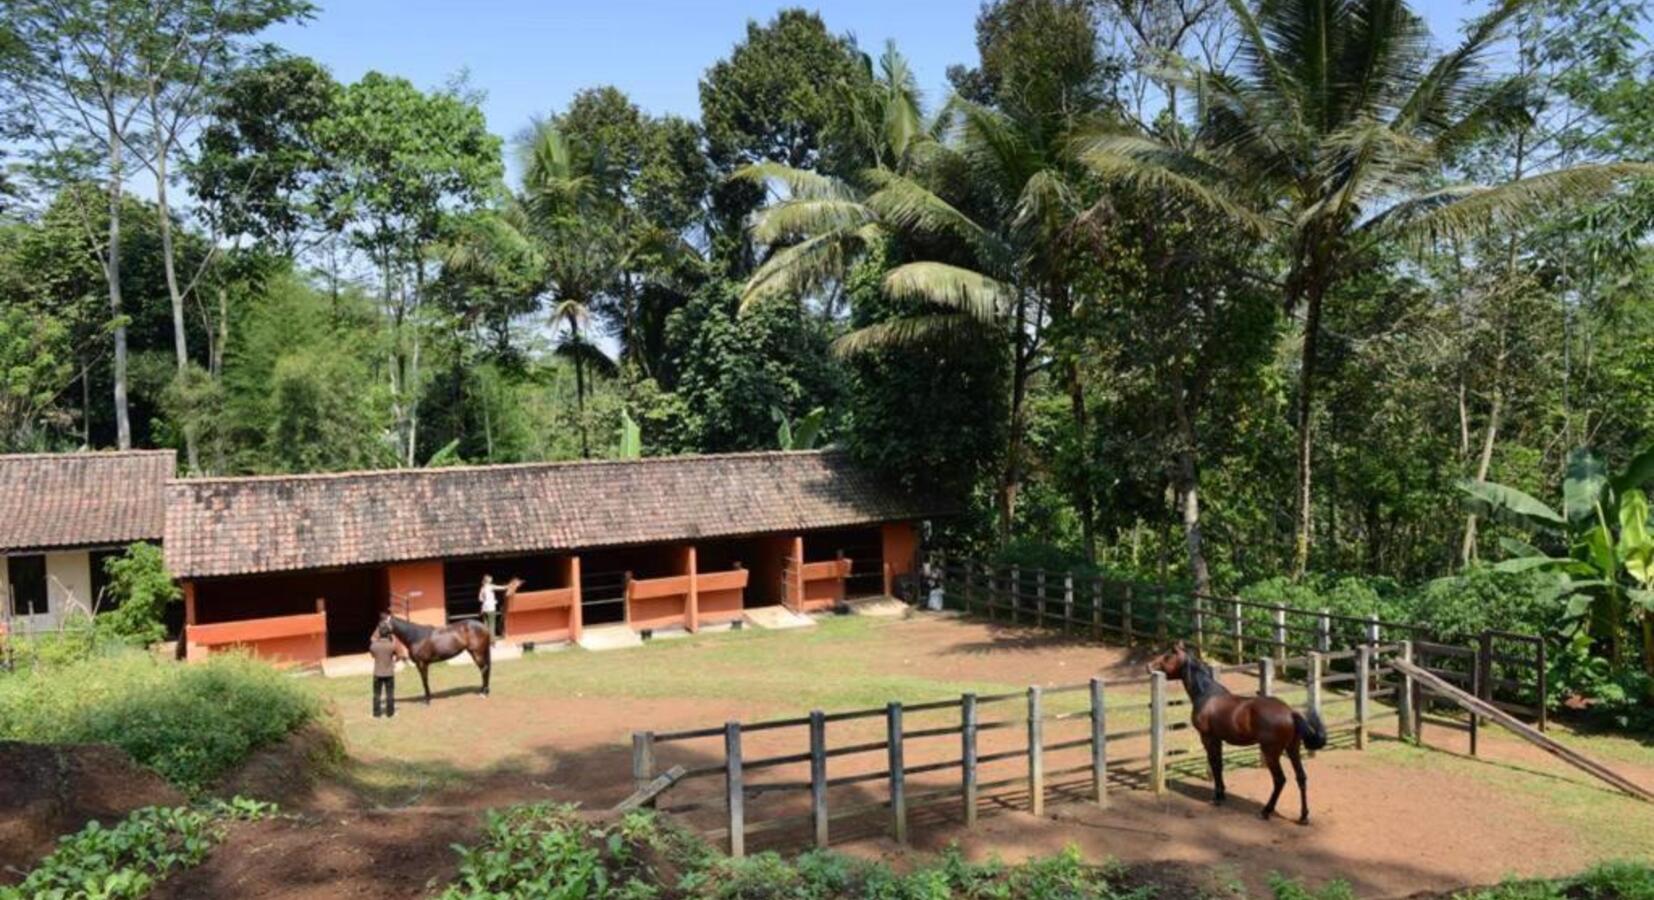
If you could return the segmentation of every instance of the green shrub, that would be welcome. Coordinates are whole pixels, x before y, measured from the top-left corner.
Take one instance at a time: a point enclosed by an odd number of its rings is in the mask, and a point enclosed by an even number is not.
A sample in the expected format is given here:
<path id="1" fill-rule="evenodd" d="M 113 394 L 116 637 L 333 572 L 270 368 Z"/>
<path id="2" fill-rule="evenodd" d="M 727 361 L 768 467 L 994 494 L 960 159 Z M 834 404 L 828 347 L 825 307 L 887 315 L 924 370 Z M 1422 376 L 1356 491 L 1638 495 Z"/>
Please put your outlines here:
<path id="1" fill-rule="evenodd" d="M 1403 603 L 1403 620 L 1422 624 L 1443 638 L 1465 640 L 1491 628 L 1541 635 L 1554 630 L 1562 609 L 1546 598 L 1554 595 L 1556 576 L 1542 573 L 1502 573 L 1485 566 L 1475 566 L 1457 575 L 1431 580 L 1409 594 Z"/>
<path id="2" fill-rule="evenodd" d="M 1009 900 L 1148 900 L 1152 890 L 1120 888 L 1115 869 L 1086 864 L 1073 848 L 1054 857 L 1013 866 L 969 863 L 954 849 L 945 852 L 939 862 L 899 875 L 882 863 L 856 860 L 828 851 L 810 851 L 791 861 L 771 851 L 736 860 L 723 856 L 689 833 L 665 824 L 646 813 L 633 813 L 618 823 L 604 824 L 582 818 L 572 807 L 541 804 L 491 813 L 479 845 L 456 848 L 460 855 L 460 876 L 443 895 L 450 900 L 489 897 L 536 898 L 642 898 L 666 895 L 701 900 L 876 898 L 891 900 L 946 900 L 957 897 Z"/>
<path id="3" fill-rule="evenodd" d="M 159 660 L 135 651 L 114 657 L 89 659 L 60 668 L 0 678 L 0 738 L 59 743 L 103 742 L 118 745 L 139 762 L 187 790 L 197 791 L 247 757 L 253 750 L 281 738 L 320 715 L 321 703 L 299 683 L 268 666 L 242 656 L 219 656 L 199 664 L 183 665 Z"/>
<path id="4" fill-rule="evenodd" d="M 148 807 L 137 810 L 110 828 L 93 819 L 79 832 L 61 839 L 56 849 L 28 873 L 21 885 L 0 887 L 0 900 L 91 898 L 137 898 L 147 896 L 158 881 L 174 869 L 198 865 L 222 836 L 221 822 L 233 819 L 250 820 L 274 814 L 275 806 L 238 797 L 228 803 L 219 802 L 205 808 L 171 807 Z"/>
<path id="5" fill-rule="evenodd" d="M 97 616 L 98 630 L 114 639 L 142 645 L 161 640 L 165 635 L 164 616 L 167 606 L 179 598 L 179 590 L 166 567 L 161 549 L 156 544 L 134 543 L 128 547 L 124 555 L 106 560 L 104 568 L 110 580 L 107 604 L 115 607 Z"/>

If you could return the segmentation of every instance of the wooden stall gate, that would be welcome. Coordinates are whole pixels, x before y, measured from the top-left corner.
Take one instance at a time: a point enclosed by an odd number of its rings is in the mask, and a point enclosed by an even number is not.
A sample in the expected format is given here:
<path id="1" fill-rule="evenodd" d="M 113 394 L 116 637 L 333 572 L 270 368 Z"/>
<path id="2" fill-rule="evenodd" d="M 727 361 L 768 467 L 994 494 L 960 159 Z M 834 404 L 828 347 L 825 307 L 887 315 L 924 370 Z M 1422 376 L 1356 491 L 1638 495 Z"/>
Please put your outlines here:
<path id="1" fill-rule="evenodd" d="M 327 657 L 327 623 L 324 599 L 318 598 L 315 613 L 249 619 L 205 624 L 187 623 L 185 627 L 186 659 L 190 661 L 201 660 L 214 653 L 237 649 L 247 649 L 260 658 L 281 666 L 320 665 Z"/>
<path id="2" fill-rule="evenodd" d="M 957 804 L 961 822 L 974 827 L 983 799 L 1026 796 L 1026 805 L 1036 816 L 1043 813 L 1048 796 L 1080 796 L 1106 807 L 1111 789 L 1136 788 L 1163 794 L 1172 774 L 1191 775 L 1205 766 L 1204 755 L 1193 748 L 1170 748 L 1169 736 L 1192 726 L 1173 710 L 1189 704 L 1181 689 L 1156 673 L 988 695 L 964 694 L 957 698 L 836 712 L 813 711 L 803 717 L 666 732 L 643 731 L 632 734 L 634 793 L 619 808 L 654 807 L 673 814 L 720 808 L 726 825 L 705 830 L 708 838 L 726 840 L 731 856 L 744 855 L 748 836 L 766 833 L 806 832 L 817 846 L 828 846 L 833 823 L 884 813 L 891 837 L 905 843 L 909 838 L 910 812 L 920 807 Z M 1378 699 L 1409 696 L 1389 660 L 1411 653 L 1404 644 L 1307 654 L 1284 662 L 1310 676 L 1302 685 L 1282 685 L 1277 660 L 1269 656 L 1244 666 L 1214 666 L 1220 673 L 1256 675 L 1261 692 L 1323 711 L 1334 705 L 1350 704 L 1349 714 L 1327 723 L 1329 735 L 1347 737 L 1349 747 L 1366 748 Z M 777 797 L 807 797 L 808 811 L 754 819 L 748 806 Z M 669 803 L 701 779 L 721 779 L 722 789 L 714 802 Z M 828 802 L 831 791 L 863 785 L 885 796 L 832 807 Z M 744 747 L 757 736 L 791 745 L 783 752 L 752 758 Z M 910 790 L 910 778 L 944 772 L 958 772 L 956 782 Z M 1015 776 L 982 778 L 982 768 L 1009 761 L 1019 764 Z M 1004 731 L 1015 744 L 982 752 L 982 737 Z M 697 753 L 685 750 L 687 762 L 662 765 L 671 748 L 709 744 Z M 861 763 L 842 775 L 829 772 L 835 759 Z M 1134 740 L 1147 745 L 1133 755 L 1122 755 L 1120 745 Z M 857 722 L 865 729 L 882 723 L 882 737 L 855 734 Z M 1230 758 L 1256 756 L 1255 748 L 1225 748 Z M 914 727 L 913 718 L 940 716 L 943 722 Z M 925 748 L 926 762 L 910 762 L 910 749 Z M 1352 671 L 1333 675 L 1332 665 L 1348 662 Z M 849 732 L 841 743 L 830 742 L 829 731 Z M 1398 731 L 1407 727 L 1405 709 L 1397 715 Z"/>

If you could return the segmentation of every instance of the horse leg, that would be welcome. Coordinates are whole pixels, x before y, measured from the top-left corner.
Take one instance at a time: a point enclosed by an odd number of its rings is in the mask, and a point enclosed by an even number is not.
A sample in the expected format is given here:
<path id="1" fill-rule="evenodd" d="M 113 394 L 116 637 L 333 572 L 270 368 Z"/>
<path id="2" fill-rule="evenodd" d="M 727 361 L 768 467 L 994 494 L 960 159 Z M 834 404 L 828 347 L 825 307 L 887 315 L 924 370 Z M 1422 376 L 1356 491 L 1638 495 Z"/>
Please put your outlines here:
<path id="1" fill-rule="evenodd" d="M 432 696 L 428 678 L 428 662 L 421 661 L 417 663 L 418 670 L 422 681 L 424 696 L 424 703 L 428 706 L 431 702 Z"/>
<path id="2" fill-rule="evenodd" d="M 1222 805 L 1226 798 L 1226 790 L 1223 775 L 1222 739 L 1202 733 L 1201 738 L 1206 750 L 1209 766 L 1214 782 L 1214 795 L 1212 801 L 1214 805 Z"/>
<path id="3" fill-rule="evenodd" d="M 1301 760 L 1298 743 L 1294 740 L 1285 750 L 1294 770 L 1301 798 L 1301 813 L 1298 824 L 1309 824 L 1309 809 L 1307 799 L 1307 776 Z"/>
<path id="4" fill-rule="evenodd" d="M 1260 750 L 1264 761 L 1271 774 L 1273 782 L 1273 789 L 1268 802 L 1260 814 L 1261 818 L 1267 820 L 1271 818 L 1275 811 L 1278 799 L 1283 790 L 1287 780 L 1280 763 L 1280 748 L 1260 745 Z"/>
<path id="5" fill-rule="evenodd" d="M 474 662 L 480 669 L 482 678 L 481 695 L 485 697 L 490 695 L 491 659 L 491 654 L 489 646 L 485 644 L 481 650 L 470 648 L 469 652 Z"/>

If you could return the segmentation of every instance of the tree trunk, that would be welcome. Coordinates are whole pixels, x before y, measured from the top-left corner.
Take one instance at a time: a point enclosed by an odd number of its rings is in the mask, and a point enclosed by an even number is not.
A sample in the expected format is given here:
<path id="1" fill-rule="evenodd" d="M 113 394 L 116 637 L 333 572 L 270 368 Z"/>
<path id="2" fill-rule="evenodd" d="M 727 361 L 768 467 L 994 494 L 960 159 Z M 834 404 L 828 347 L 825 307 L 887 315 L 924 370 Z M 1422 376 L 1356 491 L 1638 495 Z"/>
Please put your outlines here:
<path id="1" fill-rule="evenodd" d="M 1189 567 L 1196 593 L 1210 594 L 1211 584 L 1209 568 L 1204 552 L 1199 502 L 1198 442 L 1192 418 L 1188 409 L 1181 376 L 1173 387 L 1173 403 L 1178 432 L 1178 446 L 1175 459 L 1174 486 L 1185 535 L 1185 543 Z"/>
<path id="2" fill-rule="evenodd" d="M 188 366 L 187 341 L 182 293 L 177 278 L 167 185 L 167 155 L 164 145 L 159 145 L 155 156 L 156 196 L 159 229 L 162 248 L 163 270 L 171 305 L 177 370 L 181 390 Z M 181 429 L 184 437 L 188 472 L 195 474 L 200 472 L 195 421 L 185 421 Z M 185 415 L 194 420 L 196 410 L 187 410 Z M 164 139 L 157 133 L 157 142 Z"/>
<path id="3" fill-rule="evenodd" d="M 106 119 L 110 160 L 108 247 L 105 268 L 112 319 L 117 323 L 114 329 L 113 389 L 118 449 L 129 450 L 132 445 L 127 386 L 128 347 L 120 279 L 121 247 L 120 219 L 123 182 L 120 128 L 111 113 Z"/>
<path id="4" fill-rule="evenodd" d="M 1318 279 L 1311 282 L 1305 293 L 1307 300 L 1296 416 L 1296 445 L 1297 467 L 1296 501 L 1297 507 L 1293 572 L 1294 580 L 1301 579 L 1308 569 L 1312 532 L 1312 430 L 1314 371 L 1317 358 L 1319 325 L 1322 311 L 1323 287 Z"/>
<path id="5" fill-rule="evenodd" d="M 1022 340 L 1020 337 L 1013 351 L 1013 380 L 1006 454 L 999 487 L 998 509 L 999 517 L 999 546 L 1004 549 L 1010 541 L 1021 477 L 1021 461 L 1024 439 L 1024 412 L 1029 374 L 1028 363 L 1022 348 Z M 1019 335 L 1021 316 L 1018 320 Z"/>
<path id="6" fill-rule="evenodd" d="M 1083 383 L 1077 361 L 1071 359 L 1066 363 L 1071 410 L 1080 451 L 1079 495 L 1077 504 L 1082 526 L 1082 536 L 1084 557 L 1088 565 L 1095 565 L 1097 559 L 1095 527 L 1095 502 L 1089 464 L 1090 457 L 1088 419 Z"/>
<path id="7" fill-rule="evenodd" d="M 585 394 L 584 361 L 577 350 L 574 361 L 575 367 L 577 402 L 577 428 L 580 439 L 581 454 L 582 458 L 590 458 L 590 453 L 585 416 Z"/>

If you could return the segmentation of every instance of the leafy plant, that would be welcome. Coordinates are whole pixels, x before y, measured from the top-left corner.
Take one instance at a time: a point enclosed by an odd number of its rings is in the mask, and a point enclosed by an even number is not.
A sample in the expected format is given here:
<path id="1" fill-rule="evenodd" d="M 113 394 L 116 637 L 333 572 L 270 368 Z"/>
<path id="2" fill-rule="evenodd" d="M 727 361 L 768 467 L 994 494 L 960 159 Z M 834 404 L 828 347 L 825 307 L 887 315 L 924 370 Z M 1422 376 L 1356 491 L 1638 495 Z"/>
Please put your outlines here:
<path id="1" fill-rule="evenodd" d="M 180 592 L 167 569 L 161 549 L 150 543 L 136 543 L 129 546 L 124 555 L 106 560 L 104 566 L 110 580 L 107 600 L 114 608 L 99 614 L 97 621 L 99 630 L 114 638 L 141 645 L 161 640 L 165 635 L 164 614 L 168 605 L 179 598 Z"/>
<path id="2" fill-rule="evenodd" d="M 239 656 L 218 656 L 198 665 L 182 666 L 130 652 L 116 657 L 94 658 L 49 671 L 0 679 L 0 738 L 43 742 L 112 743 L 185 790 L 200 790 L 246 758 L 254 750 L 279 739 L 321 715 L 320 702 L 301 685 L 267 665 Z"/>
<path id="3" fill-rule="evenodd" d="M 1591 635 L 1607 644 L 1610 663 L 1616 668 L 1622 664 L 1621 631 L 1629 614 L 1641 621 L 1646 671 L 1654 674 L 1654 590 L 1650 590 L 1650 578 L 1654 576 L 1654 541 L 1648 529 L 1649 505 L 1639 486 L 1654 474 L 1654 448 L 1640 454 L 1620 473 L 1611 477 L 1603 459 L 1583 447 L 1569 455 L 1563 487 L 1563 506 L 1560 512 L 1519 489 L 1489 482 L 1465 482 L 1460 485 L 1474 511 L 1530 532 L 1541 546 L 1505 537 L 1499 542 L 1512 555 L 1494 566 L 1498 572 L 1550 572 L 1561 576 L 1551 599 L 1564 604 L 1561 617 L 1579 640 Z"/>
<path id="4" fill-rule="evenodd" d="M 88 900 L 147 897 L 158 882 L 173 870 L 200 864 L 223 835 L 222 823 L 233 820 L 250 821 L 275 815 L 275 805 L 237 796 L 231 801 L 217 801 L 205 808 L 173 807 L 146 807 L 133 812 L 110 828 L 93 819 L 79 832 L 62 838 L 57 848 L 30 871 L 19 886 L 0 886 L 0 900 L 84 898 Z"/>
<path id="5" fill-rule="evenodd" d="M 641 433 L 638 425 L 628 412 L 623 410 L 621 414 L 621 420 L 618 459 L 639 459 L 642 454 Z"/>
<path id="6" fill-rule="evenodd" d="M 772 411 L 778 423 L 778 447 L 785 451 L 798 451 L 814 449 L 827 414 L 825 407 L 816 407 L 800 419 L 795 428 L 788 420 L 783 412 L 779 409 Z"/>

